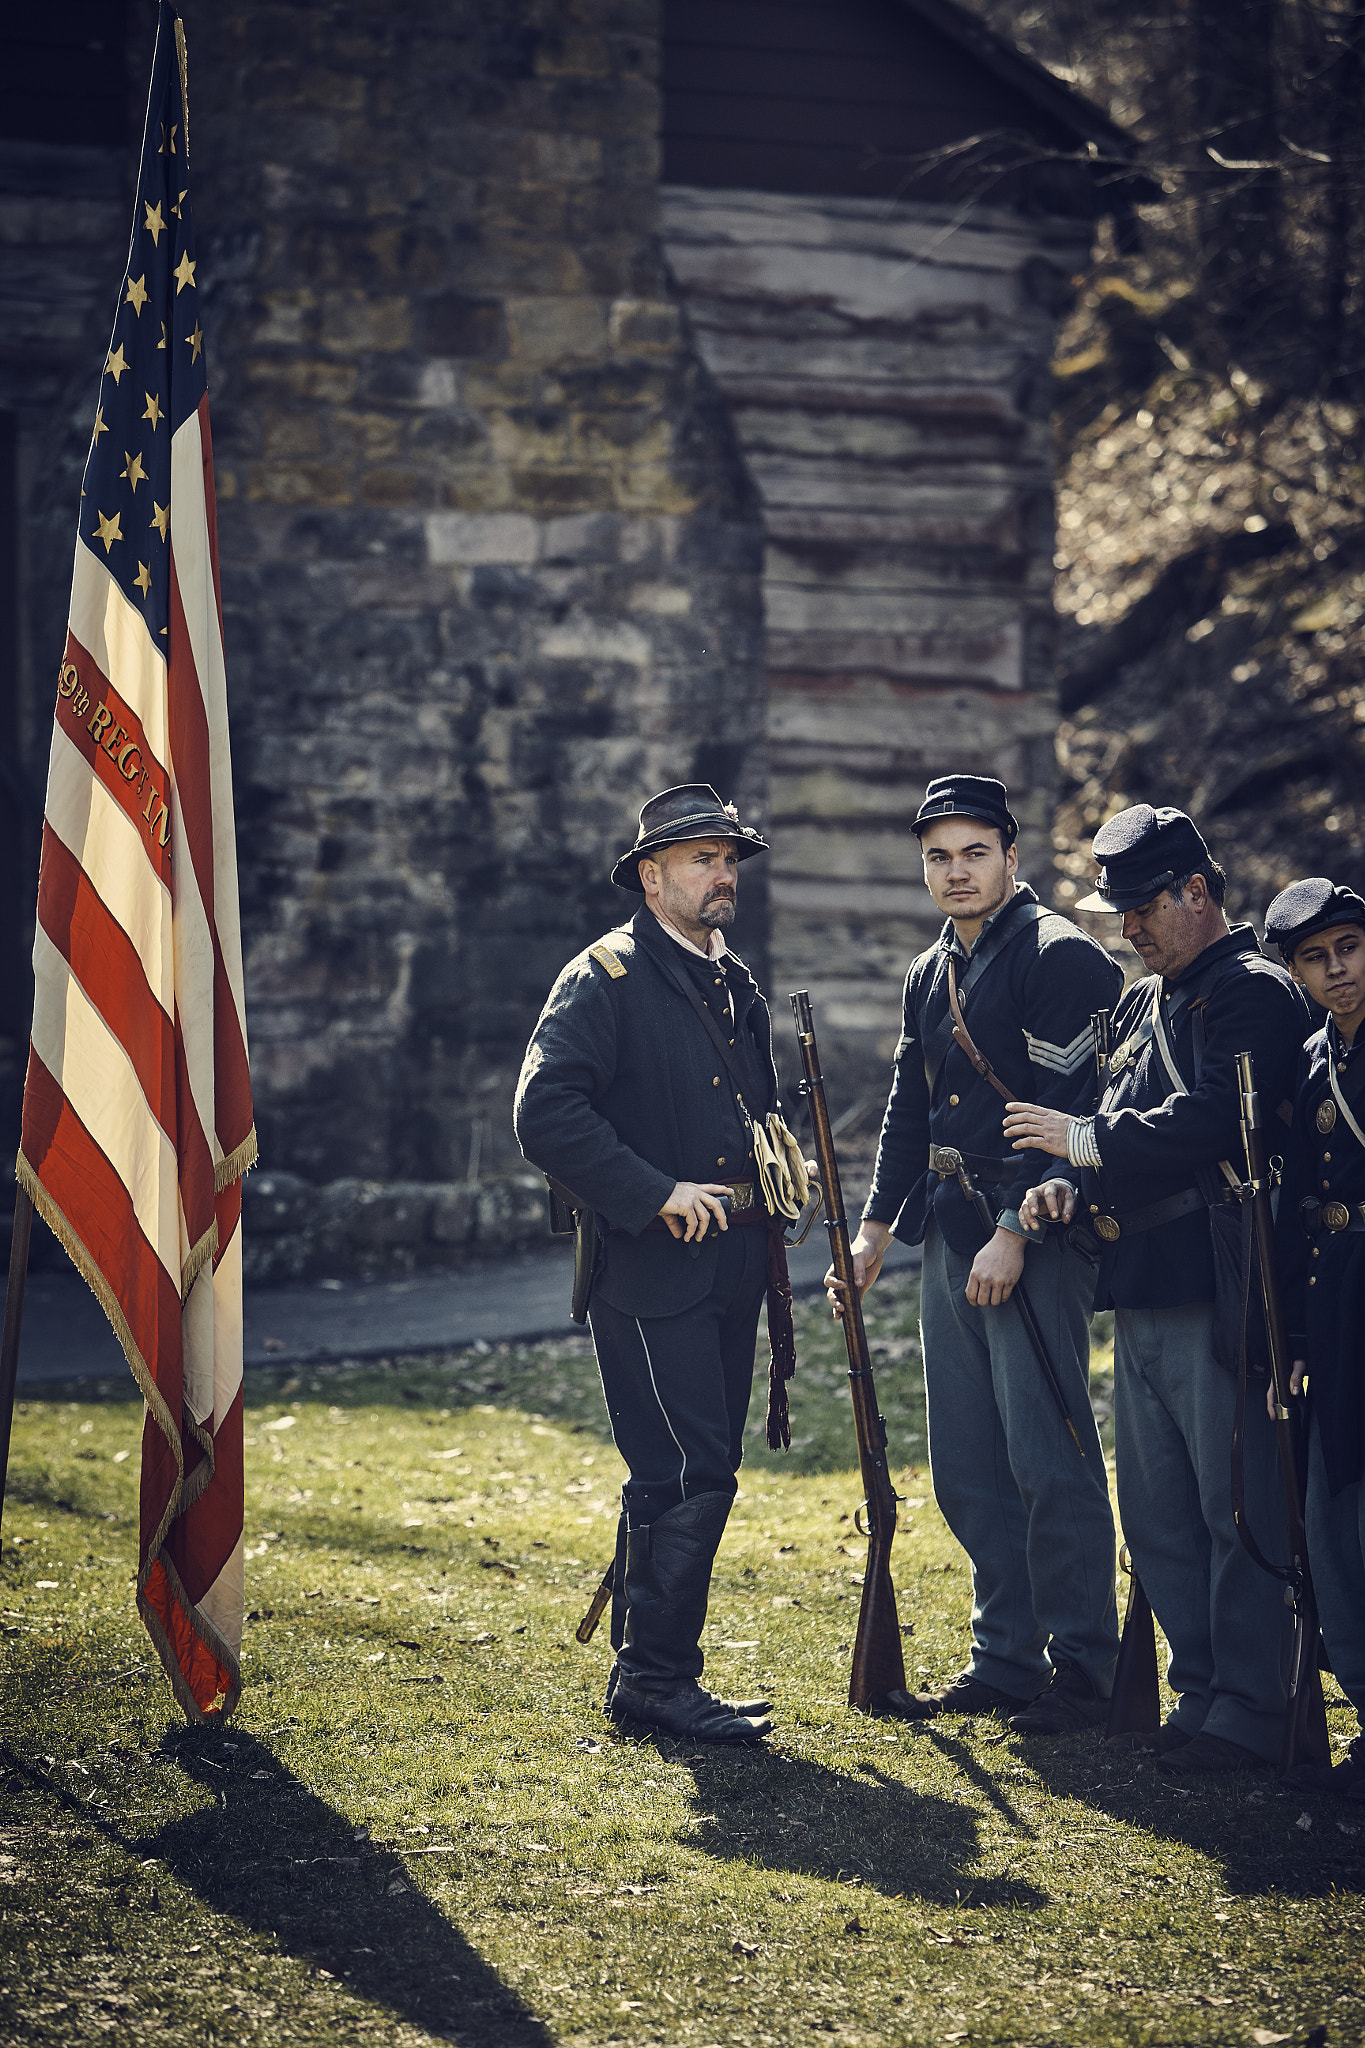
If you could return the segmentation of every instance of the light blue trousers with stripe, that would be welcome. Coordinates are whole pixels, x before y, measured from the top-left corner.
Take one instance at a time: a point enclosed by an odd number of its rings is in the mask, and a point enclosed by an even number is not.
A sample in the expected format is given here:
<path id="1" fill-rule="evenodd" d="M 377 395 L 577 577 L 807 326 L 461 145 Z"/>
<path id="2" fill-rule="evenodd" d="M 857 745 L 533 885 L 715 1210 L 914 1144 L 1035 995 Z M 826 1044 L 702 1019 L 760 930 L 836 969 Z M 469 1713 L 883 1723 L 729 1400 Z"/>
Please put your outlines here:
<path id="1" fill-rule="evenodd" d="M 924 1245 L 922 1324 L 931 1472 L 936 1501 L 971 1562 L 973 1591 L 971 1672 L 983 1681 L 1024 1701 L 1039 1692 L 1059 1658 L 1077 1664 L 1107 1698 L 1117 1651 L 1114 1536 L 1104 1461 L 1088 1398 L 1089 1318 L 1095 1285 L 1095 1269 L 1052 1234 L 1027 1250 L 1023 1281 L 1084 1448 L 1080 1456 L 1038 1365 L 1015 1304 L 974 1308 L 964 1296 L 973 1258 L 950 1249 L 931 1217 Z"/>

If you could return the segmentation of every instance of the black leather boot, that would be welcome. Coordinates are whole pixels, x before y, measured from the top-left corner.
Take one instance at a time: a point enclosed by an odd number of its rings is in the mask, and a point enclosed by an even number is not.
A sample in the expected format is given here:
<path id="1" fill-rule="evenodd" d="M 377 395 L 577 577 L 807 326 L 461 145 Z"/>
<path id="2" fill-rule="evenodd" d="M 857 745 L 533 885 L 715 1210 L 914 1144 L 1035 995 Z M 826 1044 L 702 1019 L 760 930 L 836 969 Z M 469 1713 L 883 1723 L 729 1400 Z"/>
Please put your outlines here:
<path id="1" fill-rule="evenodd" d="M 696 1683 L 704 1662 L 699 1640 L 705 1621 L 712 1565 L 732 1503 L 730 1494 L 710 1493 L 690 1499 L 627 1537 L 625 1635 L 608 1698 L 612 1718 L 639 1722 L 686 1738 L 728 1743 L 752 1743 L 769 1732 L 771 1724 L 762 1714 L 740 1713 Z"/>

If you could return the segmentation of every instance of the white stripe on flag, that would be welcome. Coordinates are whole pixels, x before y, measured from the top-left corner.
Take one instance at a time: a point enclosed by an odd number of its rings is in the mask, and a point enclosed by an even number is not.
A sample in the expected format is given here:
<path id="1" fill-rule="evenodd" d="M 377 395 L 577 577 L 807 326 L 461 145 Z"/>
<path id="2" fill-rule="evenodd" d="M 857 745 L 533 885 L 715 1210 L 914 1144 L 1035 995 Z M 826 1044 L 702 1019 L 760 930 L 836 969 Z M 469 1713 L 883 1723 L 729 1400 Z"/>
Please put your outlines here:
<path id="1" fill-rule="evenodd" d="M 148 743 L 160 764 L 168 762 L 166 659 L 152 642 L 144 619 L 81 539 L 75 549 L 70 614 L 70 630 L 143 725 Z"/>
<path id="2" fill-rule="evenodd" d="M 182 1231 L 175 1150 L 148 1104 L 130 1059 L 71 973 L 67 963 L 39 925 L 34 946 L 35 996 L 32 1041 L 37 1055 L 60 1086 L 75 1114 L 107 1157 L 125 1187 L 142 1230 L 179 1292 Z"/>
<path id="3" fill-rule="evenodd" d="M 244 1590 L 244 1537 L 239 1535 L 234 1548 L 217 1578 L 199 1600 L 199 1608 L 236 1656 L 240 1654 L 243 1626 Z"/>
<path id="4" fill-rule="evenodd" d="M 202 434 L 198 412 L 184 419 L 172 442 L 171 541 L 194 662 L 204 704 L 209 743 L 215 882 L 215 923 L 219 946 L 242 1033 L 243 1047 L 247 1044 L 226 678 L 205 507 Z"/>
<path id="5" fill-rule="evenodd" d="M 243 1274 L 242 1231 L 239 1221 L 226 1246 L 221 1250 L 214 1277 L 215 1430 L 220 1425 L 236 1397 L 243 1379 Z"/>
<path id="6" fill-rule="evenodd" d="M 200 1271 L 184 1303 L 182 1314 L 182 1360 L 184 1405 L 197 1424 L 212 1423 L 215 1407 L 214 1384 L 214 1290 L 211 1260 Z"/>
<path id="7" fill-rule="evenodd" d="M 134 946 L 151 988 L 169 1017 L 173 1002 L 172 908 L 170 892 L 147 857 L 141 831 L 108 790 L 55 720 L 46 803 L 46 823 L 81 866 L 103 905 Z"/>

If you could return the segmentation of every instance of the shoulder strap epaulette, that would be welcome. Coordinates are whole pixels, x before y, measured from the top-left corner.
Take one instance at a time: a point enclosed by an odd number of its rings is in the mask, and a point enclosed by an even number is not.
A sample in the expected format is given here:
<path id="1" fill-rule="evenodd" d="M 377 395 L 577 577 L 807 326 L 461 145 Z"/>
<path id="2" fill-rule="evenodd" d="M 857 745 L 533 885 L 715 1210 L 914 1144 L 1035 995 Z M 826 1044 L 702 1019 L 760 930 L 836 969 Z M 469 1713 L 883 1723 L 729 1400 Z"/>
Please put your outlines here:
<path id="1" fill-rule="evenodd" d="M 628 971 L 627 967 L 618 956 L 618 952 L 603 939 L 595 943 L 587 949 L 588 956 L 599 964 L 613 980 L 625 977 Z"/>

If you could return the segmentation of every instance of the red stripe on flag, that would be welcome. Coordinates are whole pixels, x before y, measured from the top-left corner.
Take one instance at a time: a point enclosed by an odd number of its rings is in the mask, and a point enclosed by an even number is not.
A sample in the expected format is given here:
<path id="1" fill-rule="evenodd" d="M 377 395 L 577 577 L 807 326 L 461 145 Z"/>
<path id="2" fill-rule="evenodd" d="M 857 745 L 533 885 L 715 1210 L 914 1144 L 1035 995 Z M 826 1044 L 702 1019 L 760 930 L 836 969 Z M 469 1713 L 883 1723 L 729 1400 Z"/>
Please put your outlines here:
<path id="1" fill-rule="evenodd" d="M 180 590 L 175 552 L 172 543 L 169 564 L 168 701 L 169 750 L 174 766 L 186 845 L 193 865 L 206 920 L 212 930 L 215 918 L 215 873 L 213 801 L 207 717 Z"/>
<path id="2" fill-rule="evenodd" d="M 213 799 L 208 722 L 187 625 L 173 548 L 169 566 L 168 701 L 170 744 L 185 835 L 214 949 L 213 987 L 215 1120 L 217 1137 L 224 1153 L 231 1154 L 250 1132 L 253 1120 L 249 1067 L 237 1009 L 222 956 L 215 920 L 215 875 Z"/>
<path id="3" fill-rule="evenodd" d="M 151 989 L 134 945 L 100 899 L 88 877 L 64 843 L 45 824 L 40 872 L 38 918 L 46 935 L 68 963 L 77 981 L 132 1063 L 148 1106 L 177 1152 L 178 1177 L 190 1246 L 197 1244 L 213 1222 L 215 1193 L 213 1160 L 188 1085 L 181 1040 Z"/>
<path id="4" fill-rule="evenodd" d="M 169 786 L 168 773 L 148 745 L 142 723 L 100 669 L 97 663 L 68 630 L 65 656 L 59 674 L 56 721 L 136 826 L 144 848 L 162 880 L 169 886 L 171 880 Z"/>
<path id="5" fill-rule="evenodd" d="M 151 1568 L 140 1597 L 156 1619 L 170 1647 L 183 1679 L 201 1713 L 210 1714 L 221 1698 L 230 1695 L 236 1683 L 235 1674 L 222 1664 L 196 1633 L 186 1612 L 174 1595 L 164 1566 L 158 1558 Z"/>
<path id="6" fill-rule="evenodd" d="M 25 1156 L 44 1189 L 70 1223 L 119 1304 L 135 1345 L 173 1414 L 180 1414 L 182 1382 L 181 1304 L 179 1291 L 141 1228 L 127 1190 L 102 1148 L 95 1142 L 39 1056 L 30 1048 L 23 1104 L 22 1145 Z M 175 1483 L 173 1474 L 162 1495 L 163 1508 Z"/>
<path id="7" fill-rule="evenodd" d="M 104 904 L 74 855 L 45 823 L 43 833 L 37 914 L 46 936 L 66 960 L 80 986 L 129 1057 L 151 1112 L 174 1144 L 176 1133 L 175 1048 L 172 1024 L 150 986 L 135 946 Z"/>
<path id="8" fill-rule="evenodd" d="M 243 1399 L 241 1389 L 214 1434 L 214 1476 L 208 1487 L 173 1525 L 163 1546 L 170 1556 L 190 1600 L 197 1604 L 218 1578 L 242 1535 L 244 1486 Z"/>

